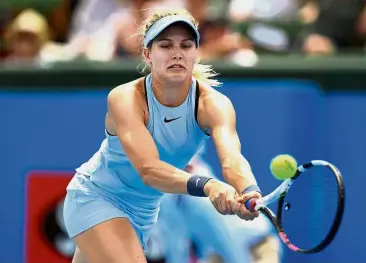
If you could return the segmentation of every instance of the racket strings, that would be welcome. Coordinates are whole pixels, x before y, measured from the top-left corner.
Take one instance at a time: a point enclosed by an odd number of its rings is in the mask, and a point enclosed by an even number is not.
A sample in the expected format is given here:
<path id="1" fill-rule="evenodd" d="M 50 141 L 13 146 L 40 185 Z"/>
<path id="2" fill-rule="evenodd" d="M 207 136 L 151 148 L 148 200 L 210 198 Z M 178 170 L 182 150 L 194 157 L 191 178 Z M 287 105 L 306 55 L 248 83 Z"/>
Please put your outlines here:
<path id="1" fill-rule="evenodd" d="M 282 227 L 293 244 L 303 249 L 309 249 L 315 247 L 325 239 L 329 232 L 336 214 L 338 201 L 337 182 L 333 173 L 325 167 L 317 167 L 308 170 L 299 176 L 291 187 L 284 199 L 282 210 Z"/>

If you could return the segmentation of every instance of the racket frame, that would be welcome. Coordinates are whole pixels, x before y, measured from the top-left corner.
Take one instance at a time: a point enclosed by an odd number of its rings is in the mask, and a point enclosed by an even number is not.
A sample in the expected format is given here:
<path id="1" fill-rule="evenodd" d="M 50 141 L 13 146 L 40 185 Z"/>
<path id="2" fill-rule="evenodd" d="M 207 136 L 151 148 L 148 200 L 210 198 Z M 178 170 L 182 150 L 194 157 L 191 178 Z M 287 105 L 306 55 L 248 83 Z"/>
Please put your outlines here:
<path id="1" fill-rule="evenodd" d="M 291 250 L 302 253 L 309 254 L 317 253 L 323 250 L 332 242 L 336 235 L 340 226 L 342 219 L 344 210 L 345 196 L 344 184 L 343 182 L 342 175 L 336 166 L 330 163 L 322 160 L 314 160 L 299 166 L 298 167 L 295 174 L 292 178 L 287 179 L 283 182 L 273 191 L 269 194 L 259 199 L 254 200 L 250 205 L 252 209 L 262 212 L 272 223 L 276 229 L 280 238 L 284 244 L 286 244 Z M 313 167 L 319 166 L 326 167 L 334 174 L 337 182 L 338 200 L 337 210 L 330 230 L 325 238 L 316 246 L 308 249 L 302 249 L 292 244 L 283 229 L 282 224 L 282 211 L 285 197 L 291 186 L 295 182 L 297 178 L 307 170 Z M 277 215 L 267 206 L 274 202 L 278 200 Z"/>

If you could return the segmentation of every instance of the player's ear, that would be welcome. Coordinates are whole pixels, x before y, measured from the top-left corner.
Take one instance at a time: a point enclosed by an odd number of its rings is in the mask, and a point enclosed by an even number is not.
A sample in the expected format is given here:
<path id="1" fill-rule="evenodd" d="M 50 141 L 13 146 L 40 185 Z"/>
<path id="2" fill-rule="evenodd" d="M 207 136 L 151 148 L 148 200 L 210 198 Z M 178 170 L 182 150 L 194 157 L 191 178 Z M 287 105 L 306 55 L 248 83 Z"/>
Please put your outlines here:
<path id="1" fill-rule="evenodd" d="M 150 49 L 146 48 L 143 50 L 143 55 L 146 63 L 149 64 L 151 64 L 151 54 Z"/>

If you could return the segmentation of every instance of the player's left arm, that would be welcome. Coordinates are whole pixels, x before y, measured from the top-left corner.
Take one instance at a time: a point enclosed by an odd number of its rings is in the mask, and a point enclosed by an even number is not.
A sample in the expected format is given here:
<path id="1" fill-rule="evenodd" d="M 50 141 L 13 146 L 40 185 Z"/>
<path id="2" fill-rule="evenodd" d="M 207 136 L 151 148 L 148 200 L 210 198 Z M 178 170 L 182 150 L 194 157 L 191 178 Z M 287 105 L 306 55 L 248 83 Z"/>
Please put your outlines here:
<path id="1" fill-rule="evenodd" d="M 241 193 L 250 186 L 256 186 L 257 184 L 255 177 L 253 174 L 249 163 L 241 153 L 241 143 L 238 136 L 236 128 L 236 114 L 233 106 L 229 98 L 218 92 L 212 90 L 211 94 L 205 96 L 202 101 L 203 107 L 201 117 L 203 124 L 209 129 L 214 142 L 219 159 L 221 164 L 223 177 L 226 182 L 234 187 L 238 193 Z"/>

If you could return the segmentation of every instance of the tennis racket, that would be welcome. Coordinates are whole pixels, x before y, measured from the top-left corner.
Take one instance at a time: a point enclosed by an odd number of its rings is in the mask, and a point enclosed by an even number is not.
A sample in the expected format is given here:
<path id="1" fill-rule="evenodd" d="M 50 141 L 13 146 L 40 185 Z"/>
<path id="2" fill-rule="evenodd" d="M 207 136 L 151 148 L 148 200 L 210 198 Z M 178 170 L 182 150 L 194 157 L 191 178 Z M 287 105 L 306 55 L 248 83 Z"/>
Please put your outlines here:
<path id="1" fill-rule="evenodd" d="M 332 241 L 336 235 L 341 223 L 344 210 L 345 196 L 344 184 L 341 173 L 335 166 L 328 162 L 321 160 L 315 160 L 299 166 L 294 177 L 286 180 L 271 193 L 259 199 L 250 199 L 245 204 L 247 208 L 252 211 L 259 211 L 268 217 L 277 230 L 280 238 L 288 248 L 294 251 L 302 253 L 316 253 L 325 249 Z M 273 202 L 278 201 L 277 215 L 267 206 Z"/>

